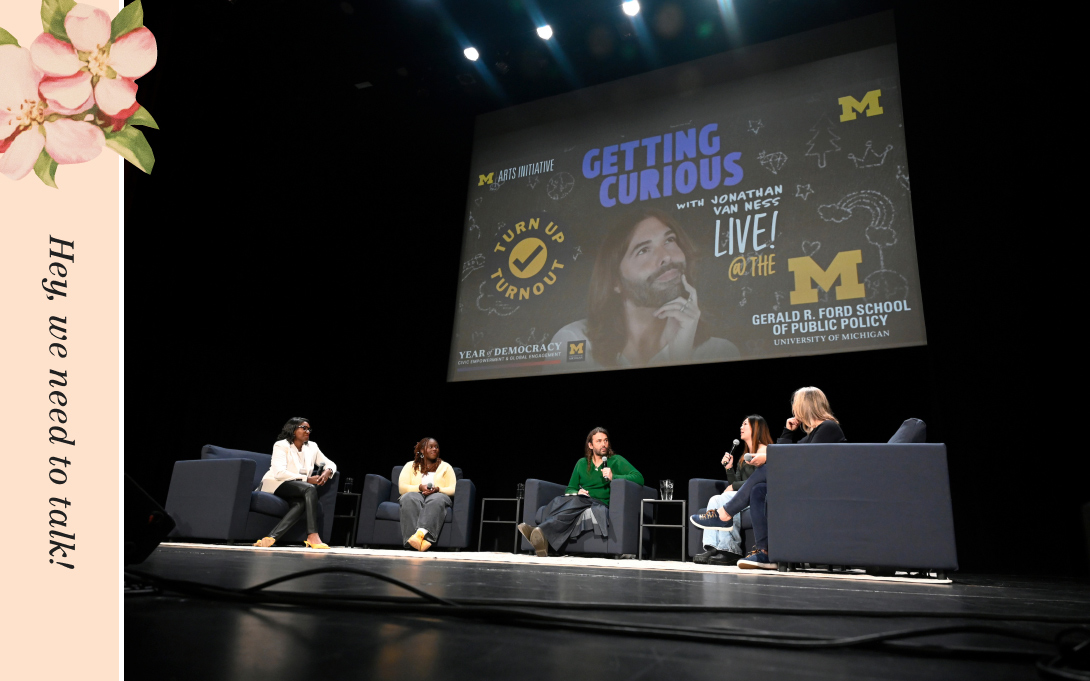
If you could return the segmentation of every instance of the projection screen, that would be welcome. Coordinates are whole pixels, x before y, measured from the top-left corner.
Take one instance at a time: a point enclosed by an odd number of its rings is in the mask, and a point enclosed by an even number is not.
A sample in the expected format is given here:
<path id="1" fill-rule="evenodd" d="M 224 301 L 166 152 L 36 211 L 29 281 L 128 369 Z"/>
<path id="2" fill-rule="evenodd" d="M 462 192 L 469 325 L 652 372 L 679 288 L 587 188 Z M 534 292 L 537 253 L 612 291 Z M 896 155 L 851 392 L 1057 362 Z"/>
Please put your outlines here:
<path id="1" fill-rule="evenodd" d="M 448 371 L 450 381 L 823 354 L 926 344 L 892 15 L 885 13 L 479 116 L 476 125 L 462 242 L 456 312 Z"/>

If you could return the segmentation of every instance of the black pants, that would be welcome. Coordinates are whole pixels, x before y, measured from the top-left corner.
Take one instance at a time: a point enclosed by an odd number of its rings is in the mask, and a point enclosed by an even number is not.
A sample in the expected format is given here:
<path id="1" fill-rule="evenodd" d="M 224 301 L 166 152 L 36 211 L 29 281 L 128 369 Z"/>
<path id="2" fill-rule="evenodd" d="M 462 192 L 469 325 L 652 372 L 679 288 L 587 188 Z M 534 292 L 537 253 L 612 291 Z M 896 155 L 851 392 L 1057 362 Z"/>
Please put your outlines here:
<path id="1" fill-rule="evenodd" d="M 305 510 L 307 522 L 307 532 L 315 534 L 319 532 L 319 523 L 318 492 L 315 485 L 300 481 L 293 480 L 281 483 L 273 493 L 289 502 L 290 508 L 278 525 L 273 529 L 269 536 L 277 540 L 296 523 Z"/>
<path id="2" fill-rule="evenodd" d="M 737 518 L 744 508 L 749 507 L 754 534 L 754 541 L 756 548 L 767 550 L 768 542 L 767 508 L 766 504 L 767 482 L 767 474 L 764 466 L 760 466 L 751 475 L 724 506 L 726 510 L 733 518 Z"/>

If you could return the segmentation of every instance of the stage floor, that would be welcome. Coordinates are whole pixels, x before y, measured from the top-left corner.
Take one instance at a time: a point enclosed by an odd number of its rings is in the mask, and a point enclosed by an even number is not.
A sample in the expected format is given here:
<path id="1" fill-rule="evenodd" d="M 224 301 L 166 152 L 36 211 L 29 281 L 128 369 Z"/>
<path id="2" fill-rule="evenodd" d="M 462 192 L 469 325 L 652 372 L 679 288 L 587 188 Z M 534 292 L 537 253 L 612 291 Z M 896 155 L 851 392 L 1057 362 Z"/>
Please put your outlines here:
<path id="1" fill-rule="evenodd" d="M 125 672 L 130 678 L 189 679 L 353 679 L 462 678 L 577 679 L 740 678 L 767 671 L 781 678 L 834 679 L 1037 679 L 1032 661 L 1003 657 L 1002 651 L 1054 652 L 1048 645 L 981 634 L 950 634 L 897 644 L 902 651 L 911 646 L 916 655 L 887 649 L 789 650 L 756 646 L 626 636 L 610 631 L 581 632 L 447 617 L 405 601 L 390 612 L 237 603 L 214 599 L 136 592 L 125 595 Z M 328 567 L 365 569 L 402 580 L 435 596 L 462 601 L 516 600 L 523 610 L 623 624 L 686 626 L 701 630 L 730 629 L 826 637 L 844 637 L 915 628 L 971 623 L 971 615 L 1085 618 L 1090 623 L 1090 585 L 1072 581 L 954 575 L 952 584 L 763 577 L 666 561 L 601 560 L 599 565 L 538 561 L 507 562 L 440 553 L 421 556 L 405 552 L 327 552 L 182 545 L 161 547 L 134 570 L 169 579 L 178 579 L 237 589 L 303 570 Z M 269 590 L 330 596 L 412 597 L 398 586 L 356 574 L 320 574 L 273 586 Z M 776 614 L 714 611 L 710 612 L 534 609 L 533 603 L 556 602 L 627 604 L 853 611 L 851 615 Z M 1050 636 L 1071 624 L 1016 621 L 987 621 L 978 623 Z M 980 651 L 969 657 L 942 656 L 926 651 L 928 645 L 955 645 Z M 947 614 L 957 618 L 862 616 L 885 611 Z"/>

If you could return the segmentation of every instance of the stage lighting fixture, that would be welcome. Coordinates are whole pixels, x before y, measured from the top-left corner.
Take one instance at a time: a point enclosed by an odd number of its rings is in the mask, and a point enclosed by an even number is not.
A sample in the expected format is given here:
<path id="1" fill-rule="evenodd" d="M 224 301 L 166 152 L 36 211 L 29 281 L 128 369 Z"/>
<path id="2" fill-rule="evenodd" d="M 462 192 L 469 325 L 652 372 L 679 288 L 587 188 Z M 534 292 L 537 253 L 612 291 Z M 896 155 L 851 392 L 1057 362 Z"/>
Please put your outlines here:
<path id="1" fill-rule="evenodd" d="M 551 26 L 545 25 L 537 28 L 537 35 L 544 40 L 548 40 L 552 37 L 553 33 Z"/>
<path id="2" fill-rule="evenodd" d="M 638 0 L 629 0 L 623 3 L 622 8 L 625 14 L 629 16 L 636 16 L 640 11 L 640 5 Z"/>
<path id="3" fill-rule="evenodd" d="M 480 57 L 478 50 L 473 47 L 469 47 L 464 50 L 465 57 L 471 61 L 475 61 Z"/>

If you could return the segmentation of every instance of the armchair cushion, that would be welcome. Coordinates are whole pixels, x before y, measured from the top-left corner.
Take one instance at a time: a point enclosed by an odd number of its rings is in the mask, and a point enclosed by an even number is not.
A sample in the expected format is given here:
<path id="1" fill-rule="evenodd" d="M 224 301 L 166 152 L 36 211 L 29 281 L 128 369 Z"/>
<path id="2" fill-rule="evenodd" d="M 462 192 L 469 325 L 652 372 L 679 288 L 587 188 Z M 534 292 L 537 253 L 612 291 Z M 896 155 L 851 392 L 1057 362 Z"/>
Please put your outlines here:
<path id="1" fill-rule="evenodd" d="M 250 503 L 249 510 L 260 513 L 281 518 L 286 514 L 290 507 L 287 501 L 271 493 L 256 490 L 250 493 Z"/>
<path id="2" fill-rule="evenodd" d="M 914 418 L 910 418 L 905 420 L 893 437 L 889 441 L 890 444 L 901 443 L 926 443 L 927 439 L 926 434 L 926 425 L 922 420 Z"/>
<path id="3" fill-rule="evenodd" d="M 400 522 L 400 506 L 398 502 L 391 502 L 387 501 L 379 504 L 375 517 L 376 519 Z M 452 507 L 446 507 L 444 524 L 453 522 L 453 511 Z M 458 497 L 456 492 L 455 498 Z"/>

